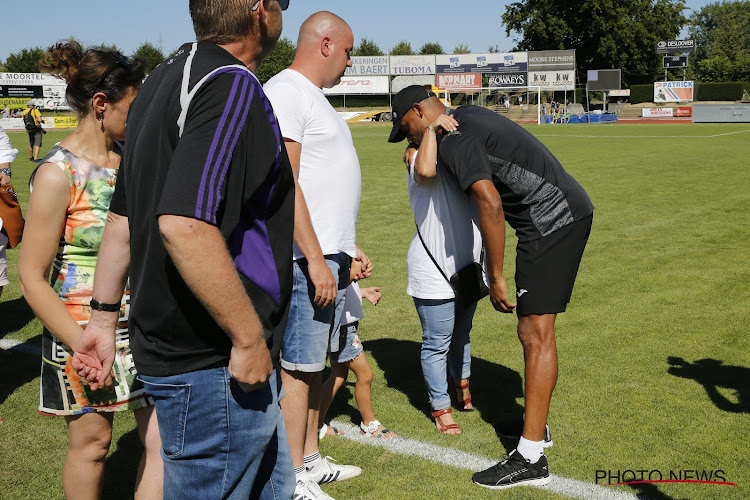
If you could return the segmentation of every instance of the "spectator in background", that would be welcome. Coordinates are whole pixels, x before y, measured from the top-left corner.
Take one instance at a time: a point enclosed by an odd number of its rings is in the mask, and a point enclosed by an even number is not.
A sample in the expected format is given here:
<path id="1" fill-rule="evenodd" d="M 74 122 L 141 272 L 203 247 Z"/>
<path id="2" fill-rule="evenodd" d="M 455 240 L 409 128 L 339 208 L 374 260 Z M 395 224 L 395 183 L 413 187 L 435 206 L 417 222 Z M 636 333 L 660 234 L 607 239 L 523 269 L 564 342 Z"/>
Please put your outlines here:
<path id="1" fill-rule="evenodd" d="M 140 61 L 128 61 L 117 52 L 94 49 L 83 51 L 76 41 L 57 44 L 48 50 L 40 67 L 67 80 L 68 103 L 79 114 L 79 124 L 76 130 L 54 147 L 32 175 L 32 190 L 18 266 L 21 289 L 28 303 L 43 325 L 39 410 L 40 414 L 64 416 L 68 428 L 69 446 L 63 469 L 63 490 L 67 498 L 97 498 L 101 496 L 104 464 L 110 445 L 114 411 L 134 410 L 140 438 L 144 445 L 135 486 L 135 499 L 159 498 L 161 494 L 162 470 L 159 434 L 152 402 L 147 396 L 142 383 L 136 380 L 128 333 L 129 294 L 112 305 L 118 327 L 116 364 L 114 370 L 116 387 L 96 392 L 82 383 L 72 366 L 72 354 L 96 305 L 91 296 L 98 253 L 120 164 L 121 149 L 117 141 L 124 141 L 127 113 L 145 75 L 145 65 Z"/>
<path id="2" fill-rule="evenodd" d="M 265 89 L 274 107 L 298 186 L 295 203 L 294 254 L 293 268 L 295 277 L 290 317 L 283 339 L 281 360 L 285 397 L 282 402 L 297 484 L 294 497 L 331 498 L 319 489 L 318 483 L 346 480 L 362 474 L 360 467 L 335 464 L 319 454 L 318 431 L 322 377 L 327 351 L 338 349 L 339 328 L 341 324 L 352 257 L 361 260 L 364 274 L 372 274 L 371 263 L 356 245 L 356 224 L 361 194 L 361 171 L 349 128 L 327 100 L 322 90 L 338 84 L 346 69 L 351 66 L 350 54 L 354 43 L 352 31 L 344 20 L 327 11 L 313 13 L 300 27 L 295 59 L 290 66 L 266 82 Z"/>
<path id="3" fill-rule="evenodd" d="M 225 0 L 190 0 L 189 7 L 197 42 L 183 44 L 174 56 L 151 71 L 130 111 L 125 154 L 103 240 L 93 297 L 104 304 L 118 301 L 129 265 L 134 359 L 147 393 L 155 399 L 163 443 L 165 499 L 290 498 L 294 490 L 294 477 L 279 400 L 282 394 L 278 368 L 278 354 L 291 300 L 294 199 L 294 179 L 272 107 L 253 72 L 272 51 L 282 31 L 282 11 L 288 7 L 288 0 L 233 0 L 231 10 Z M 105 382 L 114 351 L 115 317 L 105 309 L 95 312 L 76 350 L 76 368 L 96 387 Z"/>
<path id="4" fill-rule="evenodd" d="M 4 118 L 6 119 L 11 117 L 11 111 L 8 105 L 5 105 L 5 106 L 2 112 L 2 118 Z"/>
<path id="5" fill-rule="evenodd" d="M 32 101 L 28 101 L 26 110 L 22 113 L 22 117 L 27 114 L 30 114 L 37 127 L 36 129 L 27 129 L 29 140 L 29 152 L 30 156 L 29 160 L 35 162 L 39 161 L 39 152 L 42 145 L 42 136 L 45 132 L 42 128 L 42 117 L 40 112 Z"/>

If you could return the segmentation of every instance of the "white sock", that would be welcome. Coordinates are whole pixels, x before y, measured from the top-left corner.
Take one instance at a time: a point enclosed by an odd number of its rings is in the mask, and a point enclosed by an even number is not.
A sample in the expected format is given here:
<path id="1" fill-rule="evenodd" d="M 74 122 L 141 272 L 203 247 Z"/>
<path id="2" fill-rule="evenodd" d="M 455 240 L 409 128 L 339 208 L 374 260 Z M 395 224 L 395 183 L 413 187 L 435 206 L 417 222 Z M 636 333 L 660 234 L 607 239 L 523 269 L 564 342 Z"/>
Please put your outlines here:
<path id="1" fill-rule="evenodd" d="M 543 448 L 544 441 L 531 441 L 526 439 L 522 436 L 517 447 L 517 451 L 527 460 L 532 464 L 538 462 L 540 458 L 544 455 L 544 446 Z"/>
<path id="2" fill-rule="evenodd" d="M 297 466 L 294 470 L 295 474 L 295 482 L 299 482 L 300 481 L 305 482 L 307 478 L 307 474 L 305 470 L 305 466 L 303 465 L 298 467 Z"/>
<path id="3" fill-rule="evenodd" d="M 321 455 L 320 455 L 319 451 L 313 454 L 303 457 L 304 462 L 304 466 L 307 471 L 311 471 L 320 465 L 322 461 Z"/>

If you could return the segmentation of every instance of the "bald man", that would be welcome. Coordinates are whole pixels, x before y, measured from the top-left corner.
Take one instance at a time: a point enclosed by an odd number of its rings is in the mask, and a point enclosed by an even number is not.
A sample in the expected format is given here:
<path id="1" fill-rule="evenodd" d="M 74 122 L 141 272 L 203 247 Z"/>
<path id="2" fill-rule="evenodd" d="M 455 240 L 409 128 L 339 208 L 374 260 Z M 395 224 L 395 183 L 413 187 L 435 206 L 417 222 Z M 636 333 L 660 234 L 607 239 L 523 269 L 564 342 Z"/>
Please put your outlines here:
<path id="1" fill-rule="evenodd" d="M 276 113 L 297 184 L 295 203 L 293 295 L 289 318 L 282 345 L 282 377 L 285 393 L 282 405 L 297 482 L 296 498 L 331 498 L 318 488 L 319 483 L 349 479 L 362 473 L 359 467 L 335 464 L 321 457 L 318 448 L 318 425 L 321 378 L 329 348 L 337 351 L 339 330 L 352 257 L 362 261 L 363 267 L 362 277 L 371 275 L 371 265 L 366 255 L 357 247 L 355 239 L 361 188 L 360 166 L 348 126 L 325 98 L 322 88 L 329 88 L 339 83 L 347 67 L 351 66 L 350 53 L 353 47 L 353 34 L 346 22 L 332 13 L 323 11 L 311 15 L 300 28 L 296 55 L 292 65 L 272 78 L 264 87 Z"/>

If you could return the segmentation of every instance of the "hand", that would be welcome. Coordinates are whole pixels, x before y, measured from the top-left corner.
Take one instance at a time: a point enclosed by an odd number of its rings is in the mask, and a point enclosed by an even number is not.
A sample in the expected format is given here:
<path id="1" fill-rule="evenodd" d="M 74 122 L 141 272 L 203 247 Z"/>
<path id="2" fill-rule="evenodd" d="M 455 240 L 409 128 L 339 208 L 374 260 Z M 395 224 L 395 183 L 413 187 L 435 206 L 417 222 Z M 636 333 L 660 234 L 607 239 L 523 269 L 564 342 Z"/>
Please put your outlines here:
<path id="1" fill-rule="evenodd" d="M 507 285 L 505 280 L 502 276 L 499 278 L 490 280 L 490 299 L 493 306 L 497 311 L 505 313 L 512 313 L 515 309 L 517 305 L 510 303 L 508 296 Z"/>
<path id="2" fill-rule="evenodd" d="M 404 152 L 403 156 L 403 160 L 408 170 L 411 165 L 417 152 L 417 147 L 412 143 L 410 143 Z"/>
<path id="3" fill-rule="evenodd" d="M 372 263 L 367 255 L 357 246 L 357 256 L 355 260 L 359 261 L 361 264 L 361 269 L 359 273 L 357 273 L 356 279 L 358 280 L 367 278 L 372 276 L 373 271 L 373 267 Z"/>
<path id="4" fill-rule="evenodd" d="M 5 174 L 0 173 L 0 185 L 6 185 L 11 183 L 11 177 Z"/>
<path id="5" fill-rule="evenodd" d="M 370 302 L 373 306 L 377 306 L 382 296 L 380 292 L 381 288 L 379 287 L 369 287 L 367 288 L 362 288 L 361 290 L 362 296 Z"/>
<path id="6" fill-rule="evenodd" d="M 244 348 L 233 346 L 231 350 L 230 358 L 230 362 L 228 367 L 229 375 L 236 381 L 243 392 L 249 392 L 261 389 L 266 385 L 273 370 L 273 366 L 269 351 L 262 337 L 261 340 L 253 346 Z"/>
<path id="7" fill-rule="evenodd" d="M 102 387 L 112 387 L 111 371 L 115 355 L 115 334 L 114 330 L 103 329 L 90 322 L 77 342 L 71 364 L 85 383 L 89 384 L 92 390 L 96 390 Z"/>
<path id="8" fill-rule="evenodd" d="M 315 288 L 315 295 L 314 302 L 319 308 L 324 309 L 332 305 L 337 295 L 337 288 L 335 279 L 330 269 L 323 258 L 318 261 L 308 261 L 308 270 L 309 276 Z"/>
<path id="9" fill-rule="evenodd" d="M 361 272 L 362 266 L 361 262 L 355 259 L 351 259 L 350 270 L 349 280 L 349 284 L 357 280 L 357 275 Z"/>
<path id="10" fill-rule="evenodd" d="M 458 126 L 458 122 L 451 115 L 441 114 L 437 118 L 430 126 L 437 133 L 440 128 L 448 132 L 452 132 L 456 130 Z"/>

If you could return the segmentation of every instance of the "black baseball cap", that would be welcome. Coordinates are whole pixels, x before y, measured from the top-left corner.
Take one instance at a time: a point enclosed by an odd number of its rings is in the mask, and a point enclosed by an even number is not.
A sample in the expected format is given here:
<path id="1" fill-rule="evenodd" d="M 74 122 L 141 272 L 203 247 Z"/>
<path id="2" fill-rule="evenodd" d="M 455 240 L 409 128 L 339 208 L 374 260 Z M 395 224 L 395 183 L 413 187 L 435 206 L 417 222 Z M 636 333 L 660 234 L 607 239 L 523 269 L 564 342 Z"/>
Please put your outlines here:
<path id="1" fill-rule="evenodd" d="M 412 107 L 413 104 L 418 103 L 430 97 L 435 97 L 436 94 L 428 90 L 424 86 L 418 85 L 411 85 L 398 92 L 393 101 L 392 108 L 392 117 L 393 127 L 387 142 L 399 143 L 406 138 L 406 134 L 401 129 L 401 120 Z"/>

